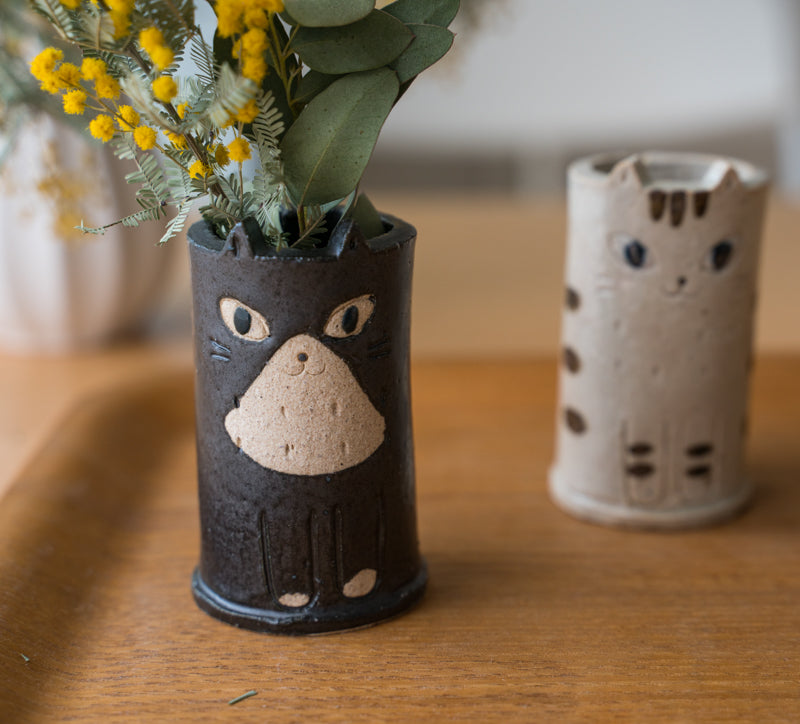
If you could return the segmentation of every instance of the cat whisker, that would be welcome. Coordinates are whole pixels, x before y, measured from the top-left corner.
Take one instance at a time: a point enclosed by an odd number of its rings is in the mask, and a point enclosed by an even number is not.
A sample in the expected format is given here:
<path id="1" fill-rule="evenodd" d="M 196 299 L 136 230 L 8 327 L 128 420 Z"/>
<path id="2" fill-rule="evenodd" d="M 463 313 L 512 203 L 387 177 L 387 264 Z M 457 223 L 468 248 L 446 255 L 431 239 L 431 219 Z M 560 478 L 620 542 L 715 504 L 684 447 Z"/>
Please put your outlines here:
<path id="1" fill-rule="evenodd" d="M 371 351 L 379 348 L 386 345 L 390 342 L 390 338 L 387 336 L 378 341 L 373 343 L 368 346 L 368 350 Z"/>
<path id="2" fill-rule="evenodd" d="M 216 340 L 212 338 L 210 340 L 212 348 L 217 352 L 227 354 L 229 355 L 231 352 L 231 350 Z"/>
<path id="3" fill-rule="evenodd" d="M 231 350 L 213 338 L 210 338 L 211 348 L 212 346 L 211 358 L 220 361 L 229 362 L 230 360 Z"/>

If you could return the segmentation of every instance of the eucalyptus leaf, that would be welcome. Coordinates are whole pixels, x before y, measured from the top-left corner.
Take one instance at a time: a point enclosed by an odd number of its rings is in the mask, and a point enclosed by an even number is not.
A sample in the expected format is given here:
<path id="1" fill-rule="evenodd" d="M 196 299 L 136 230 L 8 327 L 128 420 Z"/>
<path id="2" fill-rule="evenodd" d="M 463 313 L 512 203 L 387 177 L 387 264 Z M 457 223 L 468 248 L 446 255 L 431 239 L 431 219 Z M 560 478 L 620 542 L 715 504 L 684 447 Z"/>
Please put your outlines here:
<path id="1" fill-rule="evenodd" d="M 284 48 L 288 47 L 290 39 L 286 29 L 282 23 L 278 22 L 272 22 L 271 26 L 279 40 L 280 46 Z M 291 77 L 299 72 L 299 61 L 297 57 L 294 53 L 289 53 L 285 58 L 285 70 L 287 77 Z M 271 67 L 275 68 L 275 58 L 272 57 L 272 53 L 267 53 L 266 58 L 267 62 Z"/>
<path id="2" fill-rule="evenodd" d="M 397 0 L 382 9 L 387 13 L 408 24 L 421 24 L 436 25 L 442 27 L 447 27 L 455 17 L 459 9 L 460 0 Z"/>
<path id="3" fill-rule="evenodd" d="M 295 94 L 295 101 L 305 104 L 334 82 L 340 76 L 321 73 L 317 71 L 312 70 L 302 77 L 298 82 Z"/>
<path id="4" fill-rule="evenodd" d="M 413 39 L 413 35 L 403 22 L 381 11 L 374 10 L 366 17 L 354 23 L 339 27 L 311 28 L 301 27 L 296 34 L 291 47 L 309 68 L 327 74 L 344 74 L 375 69 L 387 65 L 397 58 L 409 45 Z"/>
<path id="5" fill-rule="evenodd" d="M 360 194 L 352 211 L 352 219 L 358 226 L 360 230 L 367 240 L 385 233 L 384 225 L 379 213 L 364 193 Z"/>
<path id="6" fill-rule="evenodd" d="M 444 56 L 453 44 L 454 34 L 447 29 L 436 25 L 421 25 L 413 24 L 408 26 L 416 35 L 410 46 L 390 65 L 396 71 L 401 84 L 410 80 Z"/>
<path id="7" fill-rule="evenodd" d="M 376 70 L 347 75 L 337 80 L 310 101 L 284 136 L 281 146 L 285 182 L 290 196 L 296 205 L 322 204 L 348 195 L 358 184 L 376 143 L 379 132 L 397 96 L 399 83 L 396 73 L 386 67 Z"/>
<path id="8" fill-rule="evenodd" d="M 285 0 L 284 5 L 286 11 L 297 24 L 309 27 L 331 27 L 349 24 L 366 17 L 374 8 L 375 4 L 374 0 Z"/>

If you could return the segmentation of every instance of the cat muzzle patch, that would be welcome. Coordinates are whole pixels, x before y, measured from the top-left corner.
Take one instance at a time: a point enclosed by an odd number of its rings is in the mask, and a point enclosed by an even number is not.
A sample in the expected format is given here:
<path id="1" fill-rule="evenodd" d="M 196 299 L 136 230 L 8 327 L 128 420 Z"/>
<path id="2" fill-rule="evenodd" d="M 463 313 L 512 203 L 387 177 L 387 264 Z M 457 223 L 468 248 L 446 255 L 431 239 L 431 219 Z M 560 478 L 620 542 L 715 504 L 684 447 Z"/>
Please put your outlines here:
<path id="1" fill-rule="evenodd" d="M 233 443 L 260 466 L 283 473 L 308 476 L 334 473 L 355 466 L 370 457 L 384 440 L 385 422 L 342 359 L 318 340 L 308 335 L 298 335 L 285 342 L 271 358 L 236 406 L 225 417 L 225 427 Z"/>

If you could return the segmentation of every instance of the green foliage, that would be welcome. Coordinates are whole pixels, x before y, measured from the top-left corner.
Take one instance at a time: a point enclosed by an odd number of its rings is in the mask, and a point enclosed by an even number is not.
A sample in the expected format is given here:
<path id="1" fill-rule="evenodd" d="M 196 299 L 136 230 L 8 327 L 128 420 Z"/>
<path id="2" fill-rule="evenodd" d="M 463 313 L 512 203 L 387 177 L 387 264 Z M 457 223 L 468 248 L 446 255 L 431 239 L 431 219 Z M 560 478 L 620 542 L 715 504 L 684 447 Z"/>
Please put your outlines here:
<path id="1" fill-rule="evenodd" d="M 57 0 L 32 0 L 31 5 L 34 10 L 48 20 L 62 39 L 67 41 L 72 40 L 79 32 L 79 24 L 71 13 Z"/>
<path id="2" fill-rule="evenodd" d="M 176 214 L 170 221 L 165 231 L 158 244 L 163 244 L 179 234 L 185 227 L 187 220 L 195 201 L 198 196 L 189 177 L 180 171 L 180 167 L 172 165 L 167 168 L 168 185 L 170 189 L 170 194 L 176 206 Z"/>
<path id="3" fill-rule="evenodd" d="M 285 0 L 285 5 L 288 15 L 298 24 L 310 27 L 330 27 L 350 24 L 368 15 L 375 5 L 374 0 Z"/>
<path id="4" fill-rule="evenodd" d="M 298 7 L 305 0 L 298 0 L 297 4 L 285 4 L 294 22 L 301 26 L 294 29 L 290 47 L 309 69 L 293 87 L 293 101 L 300 111 L 281 143 L 285 182 L 289 198 L 294 204 L 327 203 L 346 196 L 355 190 L 372 152 L 379 132 L 391 108 L 416 76 L 443 56 L 452 45 L 453 35 L 446 28 L 458 10 L 460 0 L 398 0 L 380 11 L 374 10 L 357 22 L 331 27 L 304 27 L 297 17 Z"/>
<path id="5" fill-rule="evenodd" d="M 267 242 L 277 248 L 314 246 L 325 236 L 327 213 L 338 204 L 370 236 L 382 233 L 384 224 L 368 200 L 356 191 L 388 113 L 414 78 L 446 53 L 454 39 L 447 27 L 458 10 L 460 0 L 399 0 L 378 11 L 373 0 L 285 0 L 285 12 L 279 15 L 249 5 L 245 14 L 238 5 L 220 0 L 211 3 L 220 13 L 220 26 L 210 46 L 195 25 L 195 0 L 134 0 L 132 12 L 111 11 L 109 3 L 84 1 L 76 10 L 67 10 L 59 0 L 29 0 L 66 40 L 77 46 L 85 56 L 103 59 L 108 74 L 118 81 L 127 100 L 110 99 L 91 87 L 96 80 L 86 76 L 70 87 L 90 94 L 87 106 L 104 117 L 91 131 L 106 141 L 114 134 L 114 152 L 137 167 L 126 179 L 137 186 L 139 210 L 117 223 L 135 225 L 145 220 L 168 219 L 162 243 L 184 229 L 192 205 L 199 200 L 203 216 L 223 238 L 238 222 L 257 223 Z M 282 210 L 296 211 L 299 233 L 292 239 L 282 225 Z M 184 55 L 191 59 L 195 72 L 178 77 Z M 135 120 L 126 126 L 122 118 L 125 103 L 136 111 Z"/>
<path id="6" fill-rule="evenodd" d="M 413 39 L 413 33 L 404 23 L 381 11 L 374 10 L 366 17 L 352 24 L 338 27 L 314 28 L 300 27 L 291 46 L 306 65 L 313 70 L 328 74 L 343 74 L 375 69 L 388 64 L 398 57 Z"/>
<path id="7" fill-rule="evenodd" d="M 312 99 L 286 134 L 281 145 L 286 185 L 291 199 L 296 205 L 321 204 L 346 196 L 356 187 L 372 152 L 380 130 L 397 96 L 399 85 L 396 73 L 388 68 L 343 76 Z"/>
<path id="8" fill-rule="evenodd" d="M 165 38 L 168 44 L 175 50 L 182 49 L 195 31 L 195 5 L 193 0 L 136 0 L 136 15 L 141 18 L 146 18 L 146 26 L 154 25 L 163 31 L 167 31 Z"/>
<path id="9" fill-rule="evenodd" d="M 215 59 L 213 49 L 204 40 L 201 35 L 196 34 L 191 37 L 190 44 L 190 56 L 196 68 L 195 75 L 195 79 L 206 87 L 215 85 L 219 70 L 219 61 Z"/>
<path id="10" fill-rule="evenodd" d="M 397 0 L 382 9 L 407 24 L 420 24 L 435 25 L 446 28 L 454 19 L 459 9 L 459 0 Z"/>
<path id="11" fill-rule="evenodd" d="M 252 124 L 252 132 L 257 146 L 260 164 L 263 172 L 268 173 L 276 179 L 279 175 L 280 165 L 277 161 L 279 143 L 284 131 L 283 116 L 275 106 L 274 97 L 268 94 L 260 94 L 258 101 L 259 114 Z"/>
<path id="12" fill-rule="evenodd" d="M 228 118 L 252 98 L 256 94 L 256 89 L 252 81 L 234 72 L 230 65 L 224 63 L 221 68 L 215 84 L 215 97 L 208 109 L 208 116 L 212 123 L 221 127 L 227 122 Z"/>
<path id="13" fill-rule="evenodd" d="M 360 194 L 352 210 L 351 215 L 352 220 L 358 225 L 361 231 L 367 239 L 375 237 L 384 233 L 384 226 L 379 213 L 365 194 Z"/>
<path id="14" fill-rule="evenodd" d="M 284 131 L 283 115 L 279 111 L 271 94 L 262 93 L 258 100 L 259 116 L 252 122 L 252 131 L 257 148 L 260 167 L 253 180 L 253 190 L 256 206 L 252 213 L 256 219 L 266 238 L 276 239 L 276 246 L 281 246 L 284 240 L 281 229 L 279 212 L 281 191 L 281 166 L 278 146 Z"/>
<path id="15" fill-rule="evenodd" d="M 298 82 L 295 94 L 295 101 L 304 105 L 308 103 L 312 98 L 320 93 L 324 90 L 339 77 L 339 75 L 327 74 L 312 70 L 309 70 Z"/>
<path id="16" fill-rule="evenodd" d="M 453 44 L 454 35 L 448 29 L 433 25 L 412 24 L 408 26 L 413 32 L 415 37 L 410 46 L 390 65 L 396 71 L 401 84 L 408 82 L 437 61 L 446 54 Z"/>

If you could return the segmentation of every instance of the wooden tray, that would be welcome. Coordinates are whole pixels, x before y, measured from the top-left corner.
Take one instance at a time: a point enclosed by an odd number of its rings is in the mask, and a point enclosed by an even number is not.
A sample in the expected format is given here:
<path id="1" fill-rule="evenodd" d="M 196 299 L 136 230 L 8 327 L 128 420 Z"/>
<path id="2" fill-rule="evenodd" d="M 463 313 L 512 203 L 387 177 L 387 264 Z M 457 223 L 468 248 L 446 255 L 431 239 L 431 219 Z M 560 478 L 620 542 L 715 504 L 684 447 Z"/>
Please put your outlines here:
<path id="1" fill-rule="evenodd" d="M 579 523 L 553 509 L 545 493 L 545 475 L 551 457 L 555 369 L 551 362 L 416 365 L 414 375 L 421 537 L 432 581 L 425 602 L 405 617 L 367 630 L 315 638 L 282 638 L 241 631 L 212 620 L 194 606 L 188 587 L 199 544 L 195 495 L 191 375 L 153 368 L 147 380 L 86 401 L 66 417 L 0 504 L 0 721 L 280 721 L 534 721 L 550 716 L 562 720 L 755 720 L 796 719 L 800 710 L 800 359 L 763 360 L 756 369 L 751 465 L 760 485 L 755 507 L 736 521 L 710 530 L 668 534 L 622 532 Z M 231 706 L 228 701 L 253 689 L 257 694 Z"/>

